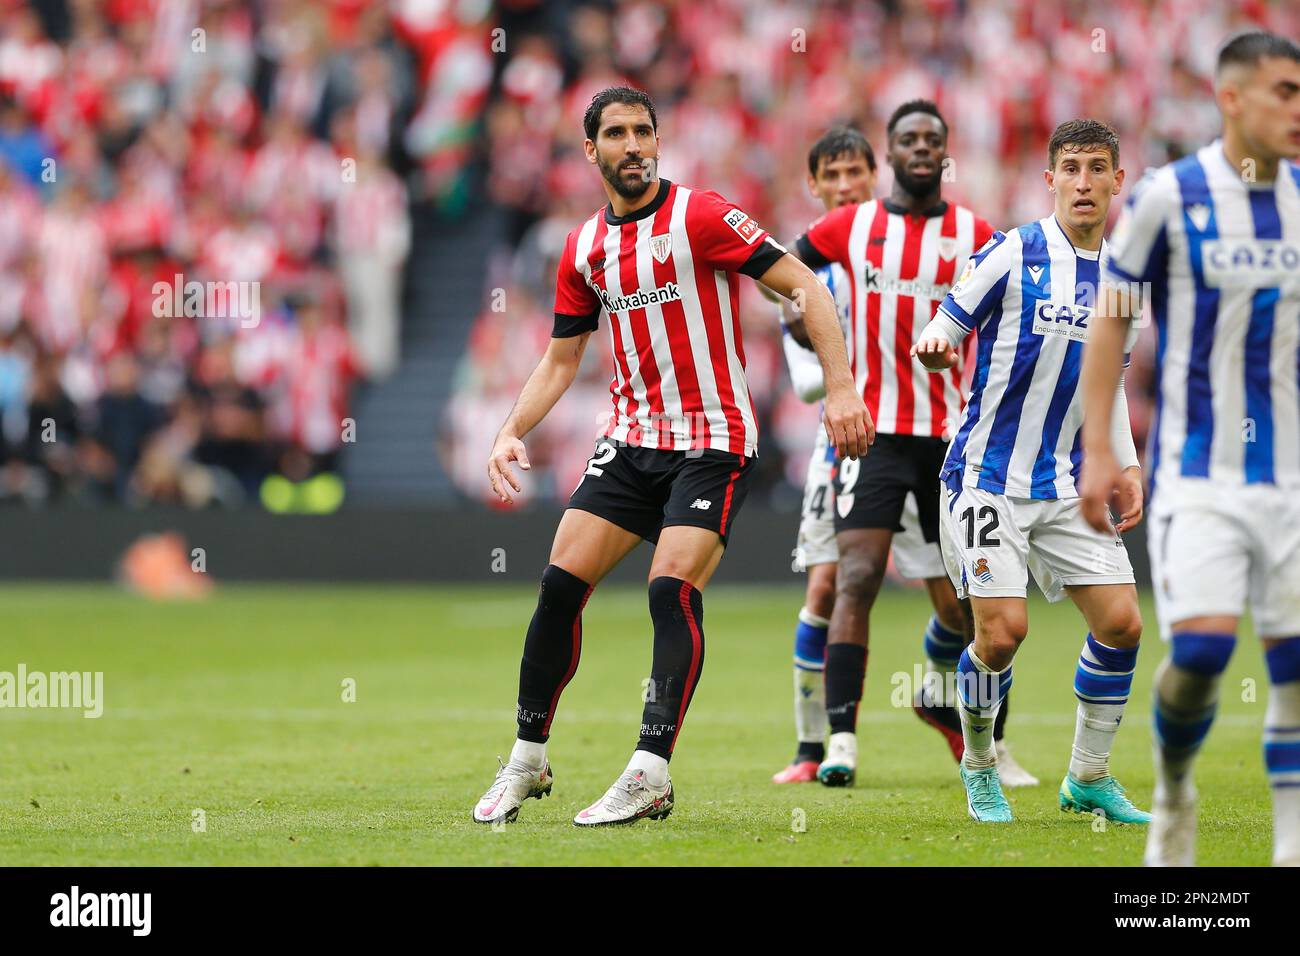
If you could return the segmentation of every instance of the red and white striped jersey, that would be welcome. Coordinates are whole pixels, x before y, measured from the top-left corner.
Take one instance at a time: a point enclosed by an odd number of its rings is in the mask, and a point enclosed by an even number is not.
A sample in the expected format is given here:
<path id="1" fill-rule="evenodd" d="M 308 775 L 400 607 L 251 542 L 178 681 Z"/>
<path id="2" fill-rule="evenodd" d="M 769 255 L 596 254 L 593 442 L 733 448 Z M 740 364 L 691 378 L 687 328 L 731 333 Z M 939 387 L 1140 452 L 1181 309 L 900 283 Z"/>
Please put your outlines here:
<path id="1" fill-rule="evenodd" d="M 641 447 L 680 450 L 712 448 L 750 457 L 757 451 L 758 428 L 747 381 L 739 315 L 739 273 L 759 278 L 786 252 L 752 218 L 714 192 L 692 189 L 661 179 L 654 200 L 627 216 L 617 217 L 608 205 L 568 235 L 557 274 L 554 337 L 572 336 L 596 329 L 601 314 L 608 316 L 615 371 L 610 385 L 614 408 L 605 436 Z"/>
<path id="2" fill-rule="evenodd" d="M 923 214 L 913 214 L 888 200 L 872 200 L 861 204 L 838 207 L 820 218 L 796 241 L 800 256 L 812 267 L 838 261 L 849 275 L 853 302 L 848 345 L 851 370 L 878 432 L 951 438 L 962 410 L 962 363 L 945 373 L 929 374 L 910 356 L 910 350 L 973 253 L 992 236 L 992 226 L 964 207 L 944 202 Z"/>

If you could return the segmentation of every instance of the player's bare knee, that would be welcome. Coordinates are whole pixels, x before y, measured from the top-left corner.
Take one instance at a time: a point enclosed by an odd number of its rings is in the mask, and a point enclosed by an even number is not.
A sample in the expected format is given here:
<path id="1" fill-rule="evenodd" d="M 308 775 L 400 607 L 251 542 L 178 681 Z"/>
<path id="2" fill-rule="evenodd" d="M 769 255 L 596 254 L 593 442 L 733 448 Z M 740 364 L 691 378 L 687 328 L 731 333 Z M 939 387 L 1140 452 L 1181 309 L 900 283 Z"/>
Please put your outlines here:
<path id="1" fill-rule="evenodd" d="M 885 570 L 884 563 L 877 561 L 870 555 L 842 555 L 837 571 L 836 580 L 836 600 L 846 601 L 858 607 L 869 608 L 873 605 L 881 587 Z"/>
<path id="2" fill-rule="evenodd" d="M 986 665 L 999 670 L 1004 669 L 1012 660 L 1025 635 L 1005 630 L 999 630 L 984 635 L 979 644 L 985 650 L 980 656 Z"/>
<path id="3" fill-rule="evenodd" d="M 1138 609 L 1136 605 L 1129 607 L 1121 606 L 1112 611 L 1108 616 L 1102 633 L 1093 635 L 1102 643 L 1108 646 L 1118 648 L 1132 648 L 1139 644 L 1142 632 L 1142 619 Z"/>
<path id="4" fill-rule="evenodd" d="M 975 644 L 976 652 L 987 666 L 1000 670 L 1010 664 L 1019 646 L 1027 634 L 1027 619 L 1021 613 L 985 613 L 978 615 Z"/>
<path id="5" fill-rule="evenodd" d="M 836 583 L 835 574 L 810 576 L 804 604 L 810 613 L 824 619 L 829 619 L 833 611 L 836 593 Z"/>

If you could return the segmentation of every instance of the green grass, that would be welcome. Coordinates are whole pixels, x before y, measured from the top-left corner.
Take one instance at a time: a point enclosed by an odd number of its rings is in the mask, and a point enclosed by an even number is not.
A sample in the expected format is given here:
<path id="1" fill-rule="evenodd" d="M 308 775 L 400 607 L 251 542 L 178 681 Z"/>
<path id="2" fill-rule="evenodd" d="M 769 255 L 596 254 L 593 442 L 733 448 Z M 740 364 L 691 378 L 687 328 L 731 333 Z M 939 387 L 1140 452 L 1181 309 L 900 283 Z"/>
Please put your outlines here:
<path id="1" fill-rule="evenodd" d="M 535 595 L 531 586 L 476 589 L 226 587 L 205 604 L 152 605 L 105 587 L 12 587 L 1 589 L 0 671 L 103 670 L 106 710 L 98 721 L 70 711 L 0 709 L 0 865 L 265 864 L 838 864 L 1129 865 L 1141 861 L 1142 830 L 1117 826 L 1095 833 L 1090 818 L 1058 812 L 1055 792 L 1066 766 L 1073 727 L 1072 667 L 1085 629 L 1070 605 L 1031 604 L 1031 635 L 1018 658 L 1008 738 L 1021 762 L 1045 781 L 1041 787 L 1010 792 L 1017 822 L 997 829 L 968 821 L 955 767 L 936 733 L 890 702 L 890 674 L 913 668 L 928 610 L 923 593 L 890 591 L 879 602 L 860 729 L 860 782 L 851 790 L 768 783 L 792 753 L 790 650 L 798 587 L 712 588 L 706 595 L 707 663 L 672 766 L 678 804 L 669 820 L 598 832 L 578 831 L 569 821 L 621 771 L 636 741 L 642 677 L 649 671 L 650 643 L 642 589 L 602 589 L 586 608 L 583 664 L 560 705 L 549 753 L 557 777 L 552 798 L 526 804 L 517 823 L 498 832 L 469 822 L 470 808 L 511 746 L 518 654 Z M 1200 761 L 1202 863 L 1266 865 L 1272 822 L 1258 745 L 1267 685 L 1257 643 L 1245 639 L 1226 678 L 1219 720 Z M 1151 796 L 1149 691 L 1161 650 L 1148 604 L 1148 640 L 1112 765 L 1140 806 Z M 344 678 L 356 680 L 357 702 L 341 701 Z M 1242 701 L 1242 680 L 1257 683 L 1258 701 Z M 192 831 L 193 810 L 204 810 L 207 832 Z M 806 833 L 791 832 L 796 809 L 806 814 Z"/>

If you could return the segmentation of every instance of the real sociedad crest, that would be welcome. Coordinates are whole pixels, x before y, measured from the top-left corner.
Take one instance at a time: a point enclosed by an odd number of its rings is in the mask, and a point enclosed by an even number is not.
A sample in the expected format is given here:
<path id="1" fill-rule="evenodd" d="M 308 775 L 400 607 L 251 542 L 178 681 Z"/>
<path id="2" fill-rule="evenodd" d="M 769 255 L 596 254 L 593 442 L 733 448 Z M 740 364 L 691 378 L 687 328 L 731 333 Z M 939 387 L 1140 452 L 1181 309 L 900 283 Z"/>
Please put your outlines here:
<path id="1" fill-rule="evenodd" d="M 650 249 L 653 257 L 658 263 L 662 264 L 666 262 L 671 253 L 671 234 L 664 234 L 650 237 Z"/>

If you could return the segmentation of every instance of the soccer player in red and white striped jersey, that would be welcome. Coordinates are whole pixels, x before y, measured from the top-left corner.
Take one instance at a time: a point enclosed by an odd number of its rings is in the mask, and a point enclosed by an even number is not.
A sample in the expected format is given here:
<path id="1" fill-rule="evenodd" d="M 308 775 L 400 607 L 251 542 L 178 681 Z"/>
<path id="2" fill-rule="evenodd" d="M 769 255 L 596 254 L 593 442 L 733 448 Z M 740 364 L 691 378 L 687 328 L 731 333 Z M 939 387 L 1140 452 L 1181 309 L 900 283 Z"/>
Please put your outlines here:
<path id="1" fill-rule="evenodd" d="M 927 375 L 911 360 L 910 349 L 970 257 L 992 236 L 992 226 L 968 209 L 942 200 L 942 183 L 947 164 L 948 127 L 934 103 L 918 99 L 899 106 L 887 124 L 888 155 L 895 177 L 889 198 L 834 208 L 812 224 L 796 243 L 797 255 L 814 269 L 835 261 L 847 272 L 853 294 L 848 353 L 853 375 L 879 433 L 869 458 L 839 462 L 835 477 L 835 525 L 839 559 L 836 597 L 829 626 L 825 667 L 826 710 L 831 733 L 827 754 L 817 774 L 825 785 L 851 785 L 856 773 L 856 721 L 866 667 L 870 612 L 883 580 L 893 535 L 899 529 L 907 494 L 915 495 L 921 533 L 927 544 L 939 541 L 939 476 L 950 433 L 962 410 L 961 366 L 942 376 Z M 960 730 L 955 711 L 927 697 L 922 689 L 915 704 L 922 717 L 955 739 Z M 926 581 L 932 595 L 942 590 L 945 604 L 957 602 L 951 584 L 944 575 Z"/>
<path id="2" fill-rule="evenodd" d="M 780 295 L 806 302 L 805 324 L 824 368 L 827 390 L 824 424 L 840 455 L 856 462 L 873 439 L 871 424 L 851 376 L 834 302 L 810 270 L 771 239 L 754 220 L 715 193 L 672 183 L 657 176 L 659 145 L 654 107 L 645 93 L 621 86 L 597 93 L 584 117 L 586 158 L 600 170 L 609 203 L 570 234 L 558 268 L 553 339 L 497 437 L 487 466 L 493 489 L 507 503 L 520 488 L 509 463 L 529 468 L 522 438 L 537 425 L 573 381 L 588 338 L 603 319 L 609 325 L 614 359 L 613 414 L 559 525 L 523 650 L 517 712 L 518 738 L 508 762 L 475 807 L 472 818 L 485 824 L 514 819 L 523 800 L 548 794 L 553 783 L 545 748 L 559 696 L 579 665 L 582 609 L 597 583 L 643 539 L 656 543 L 648 590 L 655 645 L 638 746 L 627 768 L 605 795 L 574 818 L 582 826 L 664 818 L 674 807 L 668 763 L 703 665 L 702 590 L 717 566 L 745 494 L 759 437 L 745 373 L 739 314 L 739 275 L 749 275 Z"/>

